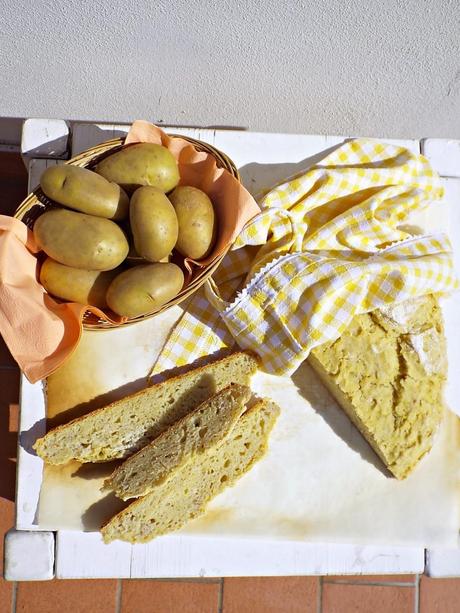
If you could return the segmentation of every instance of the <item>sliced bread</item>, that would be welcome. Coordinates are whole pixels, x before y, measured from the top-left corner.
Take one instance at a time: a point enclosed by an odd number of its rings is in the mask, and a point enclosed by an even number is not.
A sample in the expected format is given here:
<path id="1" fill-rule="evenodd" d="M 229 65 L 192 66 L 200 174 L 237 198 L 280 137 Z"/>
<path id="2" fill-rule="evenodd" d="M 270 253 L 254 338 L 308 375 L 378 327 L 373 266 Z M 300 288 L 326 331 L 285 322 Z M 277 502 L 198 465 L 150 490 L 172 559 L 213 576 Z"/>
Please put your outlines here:
<path id="1" fill-rule="evenodd" d="M 446 352 L 441 309 L 434 296 L 426 296 L 355 317 L 349 327 L 339 339 L 316 348 L 309 357 L 309 362 L 341 406 L 394 476 L 399 479 L 407 477 L 423 456 L 430 451 L 435 433 L 443 416 L 443 389 L 446 376 Z"/>
<path id="2" fill-rule="evenodd" d="M 252 354 L 245 352 L 235 352 L 229 356 L 147 388 L 132 395 L 128 396 L 52 430 L 34 443 L 34 448 L 39 456 L 46 462 L 52 464 L 64 464 L 71 460 L 82 462 L 98 462 L 127 457 L 147 444 L 163 432 L 173 423 L 195 408 L 214 394 L 232 383 L 249 385 L 251 377 L 257 369 L 257 360 Z"/>
<path id="3" fill-rule="evenodd" d="M 124 500 L 143 496 L 150 492 L 154 486 L 172 477 L 176 470 L 188 461 L 193 459 L 223 440 L 234 427 L 238 419 L 246 409 L 246 404 L 251 398 L 251 391 L 247 386 L 232 384 L 219 392 L 174 424 L 149 444 L 123 462 L 104 483 L 105 489 L 112 489 L 118 497 Z"/>
<path id="4" fill-rule="evenodd" d="M 240 418 L 232 431 L 221 444 L 204 452 L 192 462 L 188 462 L 169 479 L 157 486 L 147 495 L 138 499 L 112 518 L 101 530 L 104 541 L 108 543 L 116 539 L 136 543 L 146 542 L 156 537 L 179 529 L 192 519 L 203 513 L 210 500 L 248 471 L 266 452 L 269 436 L 279 413 L 279 408 L 271 401 L 264 399 L 257 402 Z"/>

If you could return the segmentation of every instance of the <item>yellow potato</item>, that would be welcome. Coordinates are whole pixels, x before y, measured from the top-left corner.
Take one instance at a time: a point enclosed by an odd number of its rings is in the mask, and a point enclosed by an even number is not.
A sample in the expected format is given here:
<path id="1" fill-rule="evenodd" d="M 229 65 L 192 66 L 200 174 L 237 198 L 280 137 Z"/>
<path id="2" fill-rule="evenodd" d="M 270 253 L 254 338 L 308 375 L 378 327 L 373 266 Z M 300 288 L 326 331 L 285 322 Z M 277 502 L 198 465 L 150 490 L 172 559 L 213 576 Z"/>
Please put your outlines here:
<path id="1" fill-rule="evenodd" d="M 42 175 L 40 181 L 43 192 L 51 199 L 67 207 L 84 213 L 115 220 L 124 219 L 128 214 L 129 200 L 127 195 L 119 185 L 110 182 L 100 175 L 88 169 L 70 165 L 57 165 L 46 169 Z"/>
<path id="2" fill-rule="evenodd" d="M 130 245 L 130 247 L 126 261 L 127 266 L 135 266 L 144 264 L 149 264 L 150 262 L 139 255 L 135 249 L 134 245 Z M 172 257 L 171 253 L 158 261 L 161 262 L 170 262 Z"/>
<path id="3" fill-rule="evenodd" d="M 154 263 L 135 267 L 123 272 L 117 276 L 111 284 L 107 292 L 107 304 L 117 314 L 128 317 L 134 317 L 153 312 L 175 297 L 181 291 L 184 281 L 183 271 L 177 265 L 170 263 Z"/>
<path id="4" fill-rule="evenodd" d="M 192 259 L 199 260 L 207 256 L 211 251 L 215 241 L 217 226 L 215 213 L 211 200 L 202 190 L 189 186 L 179 186 L 168 196 L 174 207 L 179 222 L 179 233 L 176 248 L 181 254 Z"/>
<path id="5" fill-rule="evenodd" d="M 49 293 L 57 297 L 68 301 L 75 302 L 85 305 L 91 305 L 103 309 L 107 307 L 106 298 L 106 293 L 109 286 L 115 277 L 119 274 L 119 270 L 104 271 L 99 271 L 79 269 L 63 265 L 48 257 L 43 263 L 40 270 L 40 282 Z"/>
<path id="6" fill-rule="evenodd" d="M 176 160 L 167 148 L 153 143 L 137 143 L 126 147 L 102 160 L 96 165 L 96 172 L 107 179 L 120 185 L 130 193 L 139 187 L 146 185 L 155 187 L 166 193 L 173 189 L 179 183 L 179 172 Z"/>
<path id="7" fill-rule="evenodd" d="M 151 262 L 157 262 L 168 255 L 174 247 L 178 238 L 178 220 L 173 206 L 164 193 L 154 187 L 144 186 L 136 190 L 131 198 L 130 205 L 130 220 L 135 249 L 140 256 Z"/>
<path id="8" fill-rule="evenodd" d="M 111 220 L 75 212 L 64 209 L 52 209 L 42 214 L 36 221 L 33 229 L 35 238 L 38 245 L 48 256 L 64 265 L 87 270 L 110 270 L 115 268 L 126 258 L 129 248 L 127 240 L 122 230 Z"/>

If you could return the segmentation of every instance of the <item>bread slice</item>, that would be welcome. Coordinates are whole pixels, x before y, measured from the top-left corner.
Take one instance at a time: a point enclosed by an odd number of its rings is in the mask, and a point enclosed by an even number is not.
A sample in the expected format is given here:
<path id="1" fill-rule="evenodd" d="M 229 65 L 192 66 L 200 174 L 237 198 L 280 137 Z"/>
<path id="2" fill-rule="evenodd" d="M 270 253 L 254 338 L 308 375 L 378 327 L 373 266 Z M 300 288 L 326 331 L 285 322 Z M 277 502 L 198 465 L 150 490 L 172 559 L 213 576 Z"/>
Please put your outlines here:
<path id="1" fill-rule="evenodd" d="M 147 495 L 138 499 L 112 518 L 101 530 L 104 541 L 108 543 L 116 539 L 136 543 L 146 542 L 156 537 L 179 529 L 192 519 L 203 513 L 209 501 L 249 470 L 266 452 L 269 436 L 279 413 L 278 407 L 271 401 L 264 399 L 255 403 L 238 421 L 234 429 L 220 445 L 206 451 L 192 462 L 188 462 L 169 479 L 156 487 Z"/>
<path id="2" fill-rule="evenodd" d="M 112 489 L 118 497 L 124 500 L 146 495 L 152 488 L 173 475 L 175 471 L 188 461 L 193 459 L 222 441 L 234 427 L 238 419 L 246 409 L 246 404 L 251 398 L 251 390 L 246 386 L 233 384 L 222 390 L 181 419 L 176 422 L 151 443 L 123 462 L 104 483 L 105 488 Z"/>
<path id="3" fill-rule="evenodd" d="M 441 309 L 434 295 L 408 300 L 397 305 L 355 317 L 346 332 L 336 341 L 327 343 L 312 351 L 309 362 L 341 406 L 394 476 L 399 479 L 407 477 L 425 454 L 431 450 L 434 435 L 443 417 L 443 390 L 446 377 L 446 351 Z"/>
<path id="4" fill-rule="evenodd" d="M 214 394 L 232 383 L 249 384 L 251 377 L 257 369 L 257 360 L 252 354 L 244 352 L 235 352 L 229 356 L 147 388 L 110 404 L 52 430 L 36 441 L 34 448 L 39 456 L 46 462 L 52 464 L 64 464 L 71 460 L 82 462 L 98 462 L 127 457 L 150 442 L 175 422 Z"/>

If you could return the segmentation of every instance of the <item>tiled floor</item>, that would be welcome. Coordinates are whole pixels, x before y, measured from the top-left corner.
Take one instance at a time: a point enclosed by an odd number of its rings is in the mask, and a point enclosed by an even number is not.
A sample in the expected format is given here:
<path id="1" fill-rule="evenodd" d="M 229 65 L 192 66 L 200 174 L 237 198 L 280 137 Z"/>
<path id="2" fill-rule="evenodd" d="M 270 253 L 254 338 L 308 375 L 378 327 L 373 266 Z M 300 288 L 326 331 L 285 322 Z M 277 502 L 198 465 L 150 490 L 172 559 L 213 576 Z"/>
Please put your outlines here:
<path id="1" fill-rule="evenodd" d="M 0 613 L 259 613 L 460 613 L 460 580 L 437 580 L 415 576 L 369 576 L 365 577 L 323 577 L 236 578 L 208 580 L 102 580 L 34 582 L 13 584 L 0 580 Z M 0 536 L 13 525 L 13 510 L 19 373 L 4 343 L 0 340 Z M 26 173 L 19 156 L 0 152 L 0 213 L 11 214 L 26 193 Z M 0 538 L 1 555 L 4 538 Z"/>

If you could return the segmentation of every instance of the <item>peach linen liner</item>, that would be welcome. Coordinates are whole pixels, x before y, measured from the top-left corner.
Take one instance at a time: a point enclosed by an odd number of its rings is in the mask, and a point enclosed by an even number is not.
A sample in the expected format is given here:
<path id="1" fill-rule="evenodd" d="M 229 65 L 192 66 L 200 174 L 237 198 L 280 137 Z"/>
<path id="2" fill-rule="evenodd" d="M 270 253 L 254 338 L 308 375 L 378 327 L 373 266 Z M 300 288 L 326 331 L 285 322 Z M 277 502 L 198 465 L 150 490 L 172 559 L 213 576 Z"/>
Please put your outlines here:
<path id="1" fill-rule="evenodd" d="M 96 308 L 76 303 L 57 301 L 47 294 L 37 280 L 39 262 L 37 258 L 38 249 L 31 231 L 21 221 L 5 216 L 0 216 L 0 332 L 13 356 L 28 379 L 33 383 L 46 377 L 58 368 L 74 351 L 81 337 L 83 317 L 88 310 L 107 321 L 121 321 Z M 193 145 L 178 137 L 169 137 L 159 128 L 145 121 L 134 121 L 126 138 L 125 145 L 141 142 L 149 142 L 161 144 L 169 149 L 177 160 L 181 177 L 180 184 L 196 186 L 206 192 L 213 202 L 218 217 L 219 233 L 216 245 L 209 257 L 198 263 L 190 260 L 185 264 L 190 271 L 195 266 L 204 267 L 221 255 L 236 238 L 246 223 L 261 210 L 246 189 L 226 169 L 218 168 L 212 154 L 197 151 Z"/>

